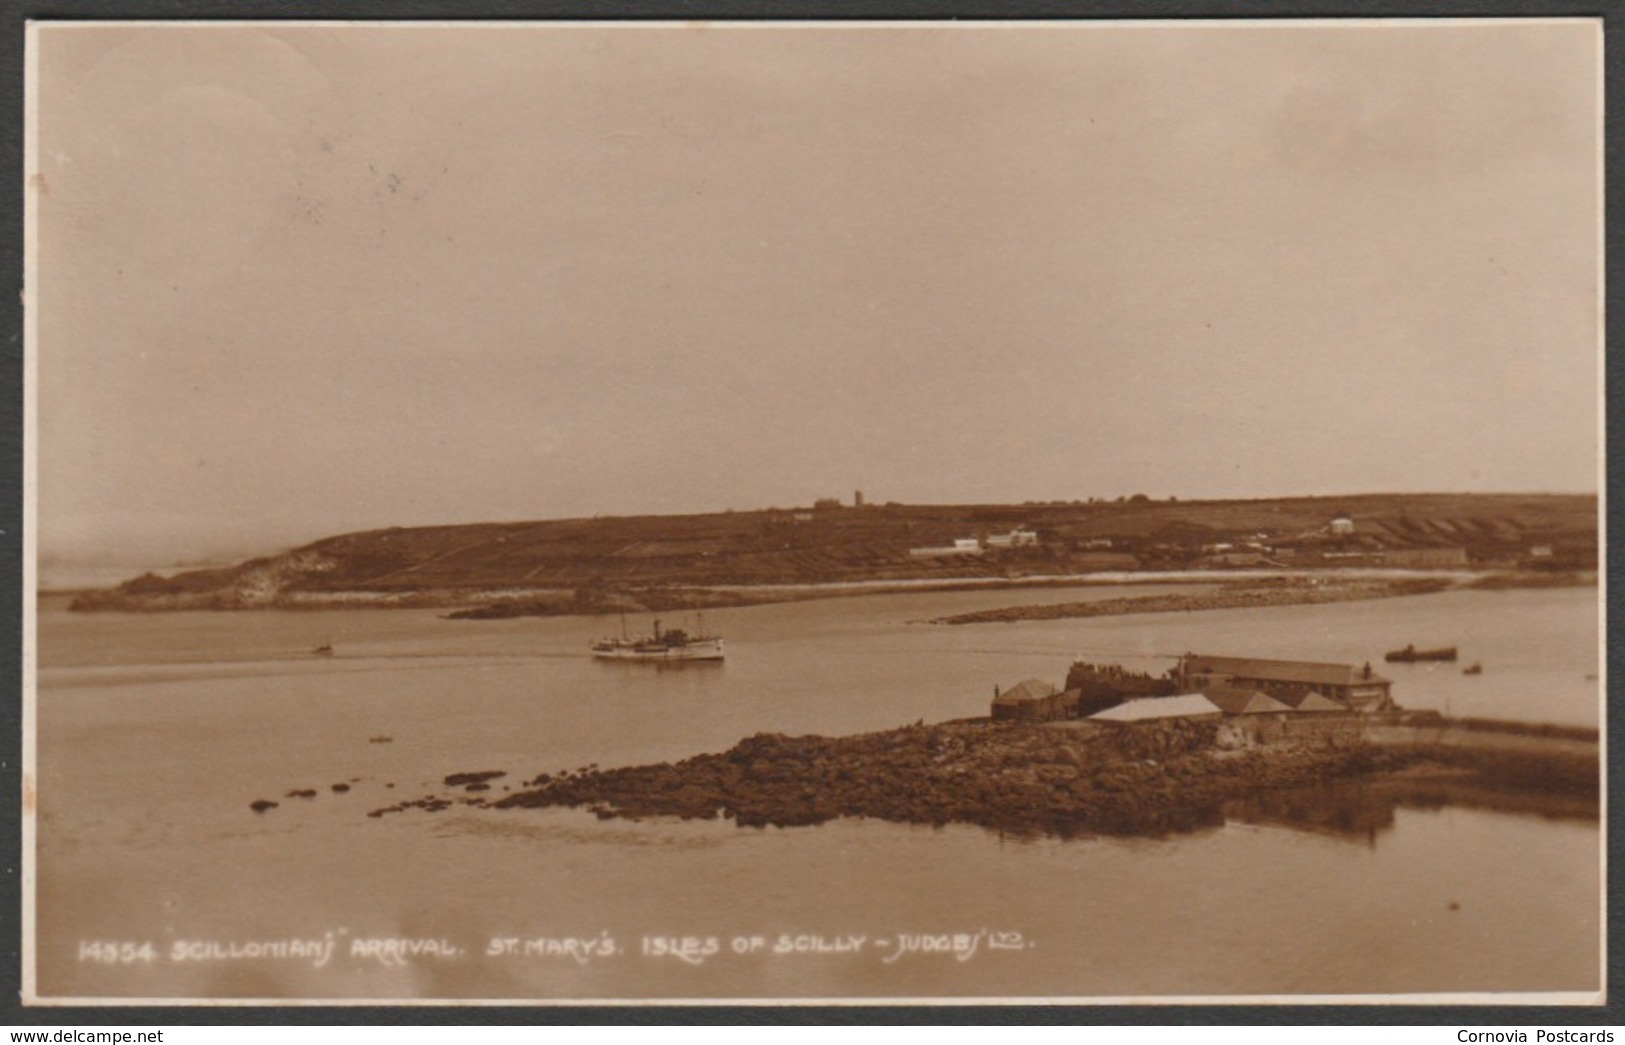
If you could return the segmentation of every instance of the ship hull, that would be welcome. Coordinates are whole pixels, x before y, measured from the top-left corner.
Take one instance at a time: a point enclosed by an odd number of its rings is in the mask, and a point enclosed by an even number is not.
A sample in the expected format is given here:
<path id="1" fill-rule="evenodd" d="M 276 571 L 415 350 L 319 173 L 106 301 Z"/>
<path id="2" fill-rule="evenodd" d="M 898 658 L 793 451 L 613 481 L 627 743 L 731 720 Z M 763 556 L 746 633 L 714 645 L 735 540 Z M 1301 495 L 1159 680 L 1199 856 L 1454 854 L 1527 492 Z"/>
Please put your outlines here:
<path id="1" fill-rule="evenodd" d="M 1457 651 L 1456 647 L 1427 650 L 1418 650 L 1411 647 L 1402 650 L 1389 652 L 1385 656 L 1385 660 L 1390 663 L 1453 662 L 1457 660 Z"/>
<path id="2" fill-rule="evenodd" d="M 680 646 L 670 646 L 658 644 L 630 644 L 610 643 L 593 646 L 592 653 L 594 658 L 608 660 L 660 663 L 674 663 L 724 660 L 724 654 L 722 639 L 702 639 L 689 642 Z"/>

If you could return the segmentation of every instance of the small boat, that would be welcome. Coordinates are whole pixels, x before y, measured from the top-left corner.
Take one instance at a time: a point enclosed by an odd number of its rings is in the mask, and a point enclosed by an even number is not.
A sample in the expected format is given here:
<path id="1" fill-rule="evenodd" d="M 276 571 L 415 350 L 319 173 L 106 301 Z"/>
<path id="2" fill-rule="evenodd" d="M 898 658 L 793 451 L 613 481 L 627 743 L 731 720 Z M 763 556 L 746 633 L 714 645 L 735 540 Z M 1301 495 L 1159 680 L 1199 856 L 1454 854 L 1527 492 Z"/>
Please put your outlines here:
<path id="1" fill-rule="evenodd" d="M 334 649 L 332 645 L 325 643 L 313 648 L 310 652 L 314 655 L 321 655 L 328 656 L 333 655 Z"/>
<path id="2" fill-rule="evenodd" d="M 651 636 L 634 638 L 624 635 L 618 638 L 607 638 L 594 641 L 590 648 L 594 658 L 664 663 L 719 661 L 724 659 L 723 639 L 719 637 L 700 634 L 692 635 L 681 629 L 661 630 L 660 621 L 655 619 Z"/>
<path id="3" fill-rule="evenodd" d="M 1413 645 L 1407 645 L 1404 649 L 1388 652 L 1385 656 L 1385 660 L 1389 662 L 1408 663 L 1432 661 L 1447 661 L 1454 662 L 1457 658 L 1457 647 L 1450 647 L 1426 650 L 1419 650 Z"/>
<path id="4" fill-rule="evenodd" d="M 1480 675 L 1484 671 L 1481 663 L 1476 662 L 1462 670 L 1464 675 Z"/>

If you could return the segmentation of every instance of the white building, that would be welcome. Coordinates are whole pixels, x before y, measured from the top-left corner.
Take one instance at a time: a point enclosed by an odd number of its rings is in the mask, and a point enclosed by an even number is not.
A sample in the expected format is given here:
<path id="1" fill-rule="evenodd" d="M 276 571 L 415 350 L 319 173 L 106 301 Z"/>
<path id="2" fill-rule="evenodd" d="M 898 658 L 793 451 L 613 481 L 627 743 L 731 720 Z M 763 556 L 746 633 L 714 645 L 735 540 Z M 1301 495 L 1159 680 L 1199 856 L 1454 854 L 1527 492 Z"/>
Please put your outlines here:
<path id="1" fill-rule="evenodd" d="M 1112 722 L 1119 723 L 1174 719 L 1208 719 L 1221 717 L 1222 709 L 1203 694 L 1187 694 L 1170 697 L 1152 697 L 1132 699 L 1088 717 L 1088 721 L 1106 723 Z"/>
<path id="2" fill-rule="evenodd" d="M 955 539 L 952 545 L 911 548 L 908 553 L 913 557 L 922 557 L 968 555 L 982 555 L 983 551 L 980 542 L 973 538 Z"/>
<path id="3" fill-rule="evenodd" d="M 986 543 L 989 548 L 1004 548 L 1034 546 L 1038 545 L 1038 533 L 1022 528 L 1018 528 L 1006 534 L 988 536 Z"/>

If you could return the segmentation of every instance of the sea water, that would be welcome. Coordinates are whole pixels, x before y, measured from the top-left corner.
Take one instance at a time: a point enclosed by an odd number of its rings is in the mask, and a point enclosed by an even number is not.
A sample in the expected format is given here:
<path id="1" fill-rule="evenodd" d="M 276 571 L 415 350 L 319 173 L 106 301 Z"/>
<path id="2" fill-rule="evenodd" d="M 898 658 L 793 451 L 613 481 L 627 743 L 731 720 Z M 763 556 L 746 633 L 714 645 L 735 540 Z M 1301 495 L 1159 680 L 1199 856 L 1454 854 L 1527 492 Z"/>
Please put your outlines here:
<path id="1" fill-rule="evenodd" d="M 592 661 L 586 643 L 620 626 L 613 617 L 449 621 L 428 610 L 71 615 L 59 598 L 40 605 L 37 728 L 36 990 L 45 997 L 491 999 L 1128 997 L 1596 991 L 1600 977 L 1600 832 L 1596 820 L 1408 804 L 1354 830 L 1235 814 L 1220 827 L 1164 839 L 1061 839 L 850 820 L 797 829 L 741 829 L 726 821 L 601 821 L 585 810 L 415 810 L 368 818 L 367 812 L 437 792 L 449 773 L 500 769 L 489 798 L 540 772 L 641 763 L 724 749 L 756 731 L 837 735 L 985 713 L 995 687 L 1035 677 L 1058 684 L 1076 656 L 1161 671 L 1182 651 L 1373 663 L 1402 704 L 1468 715 L 1595 726 L 1599 718 L 1597 601 L 1595 589 L 1444 593 L 1365 602 L 964 626 L 921 624 L 936 616 L 1013 605 L 1201 589 L 1118 587 L 872 595 L 715 611 L 704 622 L 729 642 L 726 664 L 675 669 Z M 1381 653 L 1405 645 L 1456 645 L 1484 674 L 1463 676 L 1460 665 L 1385 665 Z"/>

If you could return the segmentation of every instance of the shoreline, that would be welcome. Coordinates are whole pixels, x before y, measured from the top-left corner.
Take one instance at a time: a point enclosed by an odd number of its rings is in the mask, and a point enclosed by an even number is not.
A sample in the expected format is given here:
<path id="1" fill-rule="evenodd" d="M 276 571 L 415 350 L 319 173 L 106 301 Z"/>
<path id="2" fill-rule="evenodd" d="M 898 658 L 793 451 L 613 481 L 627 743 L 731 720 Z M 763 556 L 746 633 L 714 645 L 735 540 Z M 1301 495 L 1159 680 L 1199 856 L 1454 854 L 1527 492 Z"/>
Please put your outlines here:
<path id="1" fill-rule="evenodd" d="M 555 588 L 514 589 L 420 589 L 401 591 L 348 590 L 321 592 L 286 592 L 270 599 L 249 602 L 207 594 L 179 595 L 128 594 L 117 590 L 37 591 L 36 598 L 70 599 L 71 611 L 141 613 L 272 610 L 309 611 L 344 609 L 441 609 L 449 619 L 470 620 L 563 616 L 612 616 L 617 614 L 706 610 L 869 595 L 1140 585 L 1208 584 L 1226 586 L 1330 585 L 1424 582 L 1459 589 L 1487 590 L 1597 585 L 1595 571 L 1549 572 L 1507 570 L 1425 570 L 1334 568 L 1302 570 L 1224 570 L 1108 571 L 1078 574 L 887 579 L 780 585 L 654 585 L 585 598 L 578 591 Z M 1023 607 L 1012 607 L 997 613 L 1019 612 Z"/>
<path id="2" fill-rule="evenodd" d="M 237 562 L 141 573 L 104 590 L 81 592 L 73 602 L 79 610 L 143 611 L 371 606 L 474 610 L 479 616 L 666 611 L 840 594 L 1033 584 L 1200 582 L 1236 574 L 1258 580 L 1298 573 L 1437 571 L 1465 582 L 1481 571 L 1596 571 L 1600 561 L 1595 494 L 1376 494 L 1204 500 L 1030 501 L 1019 504 L 841 505 L 828 497 L 807 508 L 771 508 L 678 515 L 634 515 L 397 526 L 341 533 Z M 50 580 L 94 580 L 90 567 L 61 552 L 46 561 Z M 76 554 L 114 570 L 114 560 L 138 558 L 136 549 L 109 545 Z"/>
<path id="3" fill-rule="evenodd" d="M 1417 579 L 1382 581 L 1348 581 L 1328 583 L 1298 579 L 1267 585 L 1229 585 L 1216 591 L 1181 595 L 1157 595 L 1086 602 L 1029 605 L 963 613 L 932 619 L 926 623 L 954 625 L 1119 616 L 1141 614 L 1325 604 L 1423 595 L 1458 589 L 1463 586 L 1447 578 Z"/>
<path id="4" fill-rule="evenodd" d="M 1026 605 L 951 615 L 930 620 L 925 623 L 953 625 L 1118 616 L 1139 614 L 1326 604 L 1413 596 L 1460 590 L 1494 591 L 1596 585 L 1596 577 L 1578 574 L 1555 575 L 1492 573 L 1477 575 L 1414 574 L 1383 577 L 1353 572 L 1328 579 L 1321 575 L 1298 575 L 1273 578 L 1270 583 L 1247 584 L 1236 581 L 1216 591 L 1185 595 L 1156 595 L 1089 602 Z"/>
<path id="5" fill-rule="evenodd" d="M 602 820 L 725 819 L 741 827 L 802 827 L 851 816 L 928 825 L 969 824 L 1003 832 L 1064 837 L 1111 836 L 1161 837 L 1223 824 L 1228 803 L 1255 802 L 1268 813 L 1270 798 L 1306 788 L 1357 787 L 1361 798 L 1435 805 L 1451 801 L 1547 816 L 1594 819 L 1600 814 L 1598 741 L 1595 730 L 1443 718 L 1429 713 L 1400 713 L 1383 717 L 1307 716 L 1265 743 L 1240 720 L 1175 720 L 1123 729 L 1083 721 L 1047 724 L 970 719 L 841 737 L 756 734 L 721 752 L 649 765 L 541 773 L 498 799 L 486 798 L 492 781 L 510 775 L 503 769 L 449 775 L 444 784 L 457 789 L 369 811 L 372 818 L 411 811 L 434 813 L 455 805 L 500 810 L 559 807 L 581 808 Z"/>

